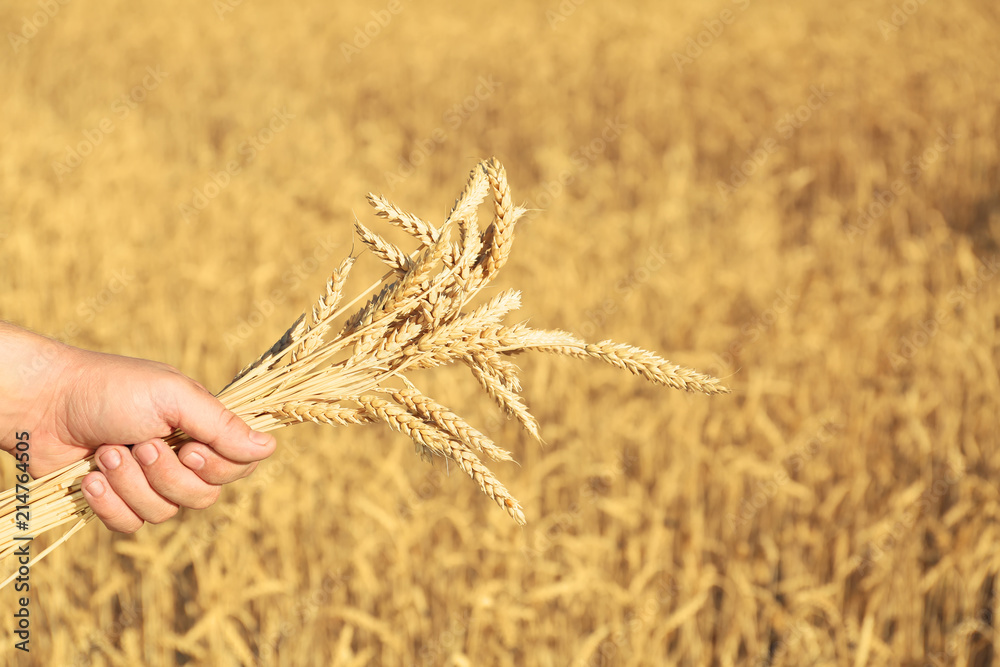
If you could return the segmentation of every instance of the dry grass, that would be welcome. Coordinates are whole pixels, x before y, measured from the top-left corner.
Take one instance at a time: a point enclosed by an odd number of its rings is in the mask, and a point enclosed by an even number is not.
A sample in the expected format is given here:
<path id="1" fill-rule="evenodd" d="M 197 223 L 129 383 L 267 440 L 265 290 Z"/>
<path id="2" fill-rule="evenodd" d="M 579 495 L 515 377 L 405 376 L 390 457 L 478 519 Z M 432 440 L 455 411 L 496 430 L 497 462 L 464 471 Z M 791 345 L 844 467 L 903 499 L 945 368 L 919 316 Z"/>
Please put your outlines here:
<path id="1" fill-rule="evenodd" d="M 352 251 L 354 215 L 391 245 L 437 243 L 426 221 L 438 222 L 461 175 L 482 155 L 498 155 L 514 187 L 511 202 L 534 210 L 517 224 L 518 245 L 484 302 L 516 287 L 532 327 L 575 331 L 588 340 L 626 340 L 722 378 L 734 394 L 710 398 L 660 390 L 608 366 L 536 354 L 518 375 L 548 444 L 542 449 L 480 395 L 519 393 L 509 367 L 478 363 L 421 371 L 410 378 L 424 396 L 465 420 L 521 464 L 502 466 L 504 483 L 530 514 L 524 529 L 490 506 L 454 466 L 424 465 L 384 427 L 304 425 L 279 432 L 280 450 L 253 477 L 229 488 L 217 506 L 123 538 L 89 526 L 33 570 L 34 664 L 643 665 L 678 664 L 990 664 L 997 646 L 998 456 L 1000 282 L 991 268 L 1000 235 L 1000 55 L 997 8 L 982 0 L 946 4 L 925 3 L 894 33 L 879 32 L 900 2 L 696 5 L 673 3 L 581 4 L 552 29 L 544 5 L 514 2 L 502 11 L 447 2 L 407 5 L 348 63 L 340 47 L 383 6 L 243 2 L 221 20 L 209 4 L 182 2 L 168 11 L 111 1 L 98 11 L 69 3 L 19 52 L 1 62 L 7 130 L 0 158 L 3 272 L 2 317 L 90 348 L 161 359 L 214 388 L 223 387 L 253 352 L 266 349 L 325 286 L 328 271 Z M 62 181 L 51 166 L 106 117 L 115 129 Z M 681 72 L 673 59 L 725 8 L 734 18 Z M 189 223 L 178 210 L 232 161 L 241 168 Z M 359 204 L 372 189 L 419 217 L 382 209 L 398 230 L 362 217 Z M 112 106 L 158 65 L 168 75 L 123 117 Z M 283 109 L 294 116 L 252 155 L 240 149 Z M 14 1 L 0 9 L 1 24 L 14 31 L 38 5 Z M 383 275 L 359 258 L 348 284 L 367 286 Z M 477 239 L 459 210 L 451 242 Z M 371 419 L 371 414 L 324 409 L 329 421 Z M 288 417 L 321 414 L 316 404 L 292 405 Z M 569 345 L 576 355 L 616 352 Z M 13 591 L 4 590 L 0 609 L 13 608 Z M 718 183 L 744 183 L 723 197 Z M 449 305 L 427 304 L 430 320 Z M 396 345 L 417 332 L 394 331 Z"/>

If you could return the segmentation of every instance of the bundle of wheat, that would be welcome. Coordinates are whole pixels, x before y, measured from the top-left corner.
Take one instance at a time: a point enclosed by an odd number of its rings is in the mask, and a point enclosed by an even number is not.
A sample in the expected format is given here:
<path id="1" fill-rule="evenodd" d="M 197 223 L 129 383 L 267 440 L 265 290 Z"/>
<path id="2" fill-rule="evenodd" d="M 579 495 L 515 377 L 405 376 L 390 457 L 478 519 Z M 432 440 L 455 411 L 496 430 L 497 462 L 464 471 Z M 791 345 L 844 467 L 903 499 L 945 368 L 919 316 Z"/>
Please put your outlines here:
<path id="1" fill-rule="evenodd" d="M 476 451 L 496 461 L 512 461 L 511 455 L 452 411 L 420 392 L 406 376 L 407 371 L 464 363 L 492 399 L 538 440 L 539 426 L 519 394 L 521 387 L 511 356 L 529 350 L 600 360 L 665 386 L 708 394 L 729 392 L 714 378 L 673 364 L 646 350 L 609 341 L 590 344 L 567 332 L 532 329 L 524 323 L 504 324 L 503 319 L 520 305 L 520 293 L 507 289 L 470 311 L 466 308 L 495 277 L 510 255 L 515 224 L 526 210 L 513 205 L 504 169 L 495 158 L 478 164 L 443 225 L 439 227 L 402 211 L 376 194 L 368 197 L 377 215 L 413 236 L 421 246 L 409 255 L 357 221 L 356 229 L 362 243 L 389 268 L 389 272 L 350 303 L 340 307 L 345 283 L 356 258 L 346 258 L 327 281 L 325 292 L 310 311 L 301 315 L 271 348 L 241 371 L 217 397 L 255 430 L 266 431 L 306 421 L 340 426 L 381 422 L 411 438 L 422 457 L 440 456 L 451 460 L 519 524 L 526 522 L 521 506 L 480 459 Z M 40 559 L 95 517 L 79 490 L 82 477 L 97 468 L 92 456 L 29 484 L 32 534 L 37 535 L 75 520 L 72 528 L 35 559 Z M 19 503 L 13 488 L 0 495 L 0 559 L 13 553 L 18 546 L 15 513 Z M 491 195 L 494 219 L 484 232 L 479 229 L 476 210 Z M 374 294 L 336 330 L 334 326 L 351 307 L 370 294 Z M 187 438 L 176 431 L 166 441 L 177 448 Z M 457 226 L 458 242 L 449 240 Z"/>

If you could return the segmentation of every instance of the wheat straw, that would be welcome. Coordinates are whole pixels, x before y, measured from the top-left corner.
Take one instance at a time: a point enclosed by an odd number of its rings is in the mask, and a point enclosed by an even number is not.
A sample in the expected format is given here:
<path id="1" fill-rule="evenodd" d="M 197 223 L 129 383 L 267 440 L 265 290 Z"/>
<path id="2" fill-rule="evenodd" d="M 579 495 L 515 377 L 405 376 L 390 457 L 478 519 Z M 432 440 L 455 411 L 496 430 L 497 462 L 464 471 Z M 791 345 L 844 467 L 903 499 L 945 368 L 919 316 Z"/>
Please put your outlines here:
<path id="1" fill-rule="evenodd" d="M 597 359 L 661 385 L 712 395 L 728 391 L 717 379 L 671 363 L 649 351 L 606 340 L 592 345 L 567 332 L 535 330 L 522 323 L 507 325 L 503 320 L 520 306 L 520 292 L 506 289 L 475 308 L 466 308 L 505 265 L 511 251 L 516 223 L 526 210 L 513 205 L 504 167 L 494 158 L 478 164 L 441 228 L 403 211 L 376 194 L 367 196 L 377 215 L 406 232 L 418 242 L 418 248 L 409 255 L 357 221 L 356 230 L 362 244 L 389 269 L 382 279 L 341 307 L 346 280 L 355 260 L 350 256 L 329 276 L 323 295 L 265 353 L 244 368 L 217 397 L 255 430 L 267 431 L 307 421 L 337 426 L 353 426 L 380 422 L 409 437 L 421 455 L 450 459 L 519 524 L 526 522 L 521 505 L 472 451 L 479 451 L 495 461 L 512 461 L 511 454 L 448 408 L 416 390 L 405 372 L 457 363 L 465 365 L 497 405 L 540 441 L 540 428 L 520 394 L 521 385 L 509 356 L 530 351 Z M 83 476 L 97 468 L 92 456 L 29 484 L 33 535 L 38 535 L 72 522 L 75 526 L 42 556 L 95 518 L 80 489 Z M 0 493 L 0 557 L 12 555 L 16 546 L 14 489 Z M 493 219 L 485 231 L 479 232 L 478 209 L 490 197 Z M 185 434 L 176 431 L 166 440 L 175 448 L 186 442 Z M 459 242 L 450 242 L 450 228 L 459 228 Z M 368 296 L 368 300 L 349 317 L 346 312 Z"/>

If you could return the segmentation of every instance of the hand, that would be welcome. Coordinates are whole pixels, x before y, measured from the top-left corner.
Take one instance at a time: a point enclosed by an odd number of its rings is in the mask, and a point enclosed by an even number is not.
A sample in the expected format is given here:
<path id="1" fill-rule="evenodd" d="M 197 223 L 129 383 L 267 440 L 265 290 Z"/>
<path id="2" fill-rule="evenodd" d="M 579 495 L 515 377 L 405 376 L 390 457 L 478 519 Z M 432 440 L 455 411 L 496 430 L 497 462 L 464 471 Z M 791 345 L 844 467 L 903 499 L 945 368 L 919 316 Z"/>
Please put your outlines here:
<path id="1" fill-rule="evenodd" d="M 221 485 L 249 475 L 260 461 L 273 453 L 277 444 L 271 435 L 254 432 L 202 386 L 167 365 L 156 362 L 82 350 L 0 323 L 0 419 L 0 447 L 8 451 L 16 445 L 15 432 L 30 432 L 30 473 L 35 479 L 96 453 L 99 470 L 90 473 L 83 479 L 82 493 L 96 514 L 110 530 L 132 533 L 146 522 L 160 523 L 175 515 L 179 507 L 206 508 L 217 500 Z M 193 439 L 174 452 L 162 439 L 178 427 Z"/>

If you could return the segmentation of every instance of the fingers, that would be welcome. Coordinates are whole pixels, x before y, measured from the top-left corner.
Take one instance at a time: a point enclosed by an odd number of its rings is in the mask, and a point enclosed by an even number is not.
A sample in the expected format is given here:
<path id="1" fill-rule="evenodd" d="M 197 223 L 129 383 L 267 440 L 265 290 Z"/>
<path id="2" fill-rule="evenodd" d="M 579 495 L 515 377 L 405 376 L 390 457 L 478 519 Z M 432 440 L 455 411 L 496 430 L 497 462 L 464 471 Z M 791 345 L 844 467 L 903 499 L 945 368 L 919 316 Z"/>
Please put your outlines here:
<path id="1" fill-rule="evenodd" d="M 179 452 L 184 461 L 160 438 L 128 448 L 121 446 L 103 446 L 97 450 L 96 455 L 100 472 L 93 472 L 84 478 L 82 486 L 85 497 L 95 513 L 110 530 L 129 533 L 134 532 L 146 522 L 160 523 L 176 515 L 179 506 L 200 509 L 208 507 L 218 499 L 221 484 L 248 476 L 256 467 L 258 463 L 242 464 L 229 461 L 202 443 L 188 442 Z"/>
<path id="2" fill-rule="evenodd" d="M 153 523 L 160 523 L 174 516 L 178 510 L 178 505 L 159 494 L 151 487 L 142 467 L 127 447 L 105 445 L 96 450 L 96 460 L 110 487 L 140 519 Z"/>
<path id="3" fill-rule="evenodd" d="M 116 532 L 133 533 L 139 529 L 144 522 L 110 486 L 103 472 L 94 471 L 84 477 L 82 483 L 82 490 L 84 496 L 96 515 L 105 525 L 109 529 Z"/>
<path id="4" fill-rule="evenodd" d="M 131 454 L 141 468 L 149 487 L 157 494 L 174 504 L 195 509 L 204 509 L 216 501 L 220 492 L 219 486 L 207 483 L 194 472 L 180 463 L 176 454 L 163 440 L 158 438 L 132 447 Z"/>
<path id="5" fill-rule="evenodd" d="M 195 442 L 188 442 L 177 451 L 177 456 L 181 463 L 193 472 L 206 483 L 216 485 L 226 484 L 248 476 L 256 469 L 258 462 L 246 464 L 234 462 L 222 456 L 217 452 L 203 443 Z"/>
<path id="6" fill-rule="evenodd" d="M 234 413 L 230 411 L 214 396 L 190 381 L 176 383 L 171 407 L 173 414 L 169 415 L 173 423 L 193 439 L 205 444 L 230 461 L 246 464 L 266 458 L 275 450 L 276 442 L 273 436 L 253 431 Z"/>
<path id="7" fill-rule="evenodd" d="M 200 385 L 169 366 L 158 363 L 104 355 L 99 361 L 106 372 L 96 374 L 96 390 L 78 392 L 83 398 L 67 413 L 76 420 L 67 434 L 67 441 L 82 447 L 96 447 L 99 442 L 123 443 L 140 442 L 131 448 L 117 444 L 99 446 L 96 452 L 98 470 L 85 477 L 83 496 L 110 530 L 133 533 L 145 522 L 160 523 L 176 515 L 180 506 L 201 509 L 213 504 L 220 494 L 220 485 L 248 476 L 261 460 L 274 453 L 277 441 L 270 435 L 252 431 L 247 424 Z M 175 452 L 159 437 L 177 427 L 193 440 Z M 98 425 L 77 418 L 82 415 L 101 415 Z"/>

